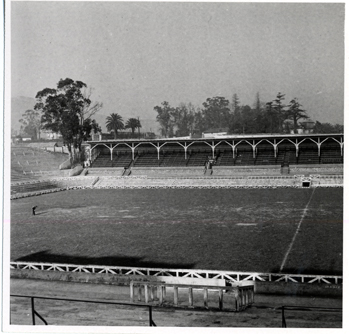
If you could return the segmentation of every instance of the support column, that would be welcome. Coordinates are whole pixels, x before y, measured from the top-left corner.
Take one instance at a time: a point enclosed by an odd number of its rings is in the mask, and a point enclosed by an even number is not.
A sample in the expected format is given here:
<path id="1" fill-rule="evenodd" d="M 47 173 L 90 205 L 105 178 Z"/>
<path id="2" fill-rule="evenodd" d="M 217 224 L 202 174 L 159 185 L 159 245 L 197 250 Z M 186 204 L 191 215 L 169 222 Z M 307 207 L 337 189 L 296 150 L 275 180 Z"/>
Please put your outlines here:
<path id="1" fill-rule="evenodd" d="M 109 150 L 110 150 L 111 160 L 112 162 L 113 157 L 113 153 L 112 144 L 110 144 Z"/>
<path id="2" fill-rule="evenodd" d="M 145 301 L 145 303 L 148 303 L 149 301 L 149 297 L 148 286 L 146 283 L 144 286 Z"/>
<path id="3" fill-rule="evenodd" d="M 204 307 L 207 308 L 208 308 L 208 289 L 206 288 L 204 288 Z"/>
<path id="4" fill-rule="evenodd" d="M 150 297 L 151 301 L 154 301 L 154 291 L 155 287 L 154 286 L 150 286 Z"/>
<path id="5" fill-rule="evenodd" d="M 158 288 L 159 301 L 161 305 L 163 302 L 163 286 L 159 285 Z"/>
<path id="6" fill-rule="evenodd" d="M 174 305 L 177 306 L 178 304 L 178 287 L 176 286 L 174 286 Z"/>
<path id="7" fill-rule="evenodd" d="M 141 296 L 142 288 L 140 284 L 139 283 L 138 290 L 138 301 L 141 301 Z"/>
<path id="8" fill-rule="evenodd" d="M 320 138 L 318 138 L 318 144 L 317 142 L 318 150 L 318 156 L 320 159 L 321 153 L 321 145 Z"/>
<path id="9" fill-rule="evenodd" d="M 135 150 L 134 143 L 132 143 L 131 152 L 132 150 L 132 159 L 134 162 L 134 152 Z"/>
<path id="10" fill-rule="evenodd" d="M 255 140 L 251 141 L 253 142 L 252 146 L 253 152 L 253 157 L 255 160 L 256 154 L 256 149 Z"/>
<path id="11" fill-rule="evenodd" d="M 188 292 L 189 296 L 189 306 L 192 307 L 193 307 L 193 288 L 190 287 Z"/>
<path id="12" fill-rule="evenodd" d="M 296 149 L 296 158 L 298 158 L 298 154 L 299 148 L 298 140 L 296 137 L 296 145 L 295 143 Z"/>
<path id="13" fill-rule="evenodd" d="M 130 301 L 133 302 L 134 296 L 134 284 L 132 281 L 130 284 Z"/>

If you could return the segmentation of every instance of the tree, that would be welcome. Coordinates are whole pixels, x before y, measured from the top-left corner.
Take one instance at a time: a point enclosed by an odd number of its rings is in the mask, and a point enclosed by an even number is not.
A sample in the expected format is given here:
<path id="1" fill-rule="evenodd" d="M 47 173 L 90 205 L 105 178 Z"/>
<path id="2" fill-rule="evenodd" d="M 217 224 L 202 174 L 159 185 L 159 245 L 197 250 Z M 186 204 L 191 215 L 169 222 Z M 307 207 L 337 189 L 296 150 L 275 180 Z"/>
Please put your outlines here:
<path id="1" fill-rule="evenodd" d="M 81 145 L 83 140 L 87 140 L 92 130 L 96 133 L 101 130 L 99 126 L 91 116 L 97 112 L 102 106 L 99 102 L 91 106 L 91 100 L 86 94 L 87 85 L 81 81 L 75 81 L 69 78 L 59 80 L 56 89 L 46 88 L 36 94 L 37 103 L 35 105 L 34 110 L 42 112 L 41 123 L 43 128 L 61 134 L 64 142 L 68 149 L 71 161 L 74 162 L 80 159 L 82 150 Z"/>
<path id="2" fill-rule="evenodd" d="M 232 112 L 231 118 L 228 124 L 229 124 L 229 132 L 232 133 L 242 133 L 243 131 L 243 125 L 241 113 L 240 101 L 238 95 L 235 93 L 232 98 L 231 108 Z"/>
<path id="3" fill-rule="evenodd" d="M 325 134 L 344 133 L 344 127 L 343 125 L 335 124 L 335 125 L 328 123 L 321 123 L 318 121 L 317 120 L 313 129 L 313 133 L 317 133 L 320 134 L 324 133 Z"/>
<path id="4" fill-rule="evenodd" d="M 262 109 L 260 98 L 259 92 L 257 92 L 256 96 L 255 105 L 255 109 L 257 113 L 260 113 Z"/>
<path id="5" fill-rule="evenodd" d="M 273 100 L 274 104 L 273 103 L 273 108 L 275 111 L 275 116 L 277 124 L 277 132 L 281 133 L 282 131 L 282 125 L 284 121 L 287 117 L 284 110 L 285 106 L 282 102 L 285 98 L 284 99 L 285 94 L 281 94 L 279 91 L 275 100 Z"/>
<path id="6" fill-rule="evenodd" d="M 203 115 L 205 120 L 205 124 L 207 128 L 211 127 L 216 128 L 222 128 L 223 126 L 227 126 L 230 122 L 230 115 L 229 102 L 226 98 L 217 96 L 218 97 L 208 98 L 206 100 L 203 104 L 204 108 L 203 111 Z"/>
<path id="7" fill-rule="evenodd" d="M 205 124 L 204 117 L 202 112 L 199 107 L 197 111 L 194 115 L 194 129 L 192 133 L 193 134 L 197 135 L 201 135 L 205 129 Z"/>
<path id="8" fill-rule="evenodd" d="M 171 114 L 174 110 L 167 101 L 161 102 L 161 106 L 156 106 L 155 105 L 154 110 L 158 113 L 156 117 L 157 122 L 159 122 L 162 136 L 166 137 L 174 135 L 173 134 L 173 128 L 174 126 L 173 121 L 171 118 Z"/>
<path id="9" fill-rule="evenodd" d="M 170 112 L 171 116 L 171 120 L 176 130 L 175 132 L 176 136 L 187 136 L 191 133 L 193 133 L 194 127 L 194 120 L 195 110 L 194 106 L 190 103 L 187 105 L 184 103 L 180 103 L 180 105 L 176 108 L 175 108 Z"/>
<path id="10" fill-rule="evenodd" d="M 106 126 L 108 131 L 113 131 L 114 133 L 114 139 L 118 138 L 117 137 L 117 131 L 125 128 L 122 117 L 118 114 L 116 113 L 112 113 L 111 115 L 106 118 Z"/>
<path id="11" fill-rule="evenodd" d="M 39 113 L 33 110 L 26 110 L 24 114 L 21 114 L 23 118 L 18 121 L 22 124 L 21 127 L 21 132 L 23 131 L 24 132 L 35 139 L 40 139 L 41 120 L 40 115 Z"/>
<path id="12" fill-rule="evenodd" d="M 294 133 L 297 133 L 298 125 L 298 120 L 303 119 L 307 119 L 310 117 L 306 114 L 305 110 L 301 109 L 301 105 L 298 101 L 297 98 L 295 98 L 291 100 L 289 106 L 288 104 L 288 109 L 286 112 L 286 119 L 291 119 L 293 122 Z"/>
<path id="13" fill-rule="evenodd" d="M 131 129 L 132 133 L 133 136 L 136 128 L 137 129 L 138 127 L 138 129 L 142 127 L 140 122 L 139 119 L 135 118 L 130 118 L 126 121 L 125 128 L 126 129 Z"/>
<path id="14" fill-rule="evenodd" d="M 273 133 L 275 129 L 275 122 L 276 124 L 275 116 L 275 112 L 273 106 L 273 102 L 269 101 L 271 102 L 267 102 L 265 108 L 265 115 L 268 120 L 269 125 L 269 129 L 270 133 Z"/>

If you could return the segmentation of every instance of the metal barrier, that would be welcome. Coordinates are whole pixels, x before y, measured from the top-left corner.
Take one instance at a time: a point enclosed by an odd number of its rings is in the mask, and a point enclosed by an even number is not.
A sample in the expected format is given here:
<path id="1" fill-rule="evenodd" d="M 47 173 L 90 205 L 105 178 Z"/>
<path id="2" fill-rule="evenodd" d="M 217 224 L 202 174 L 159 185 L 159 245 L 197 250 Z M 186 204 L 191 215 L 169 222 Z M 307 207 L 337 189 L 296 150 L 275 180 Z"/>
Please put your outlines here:
<path id="1" fill-rule="evenodd" d="M 166 294 L 168 288 L 173 288 L 173 304 L 170 305 L 178 306 L 178 290 L 180 289 L 184 290 L 188 294 L 187 299 L 190 307 L 194 307 L 194 296 L 193 291 L 195 290 L 204 292 L 203 293 L 204 308 L 208 308 L 208 290 L 218 292 L 218 306 L 219 310 L 223 310 L 223 292 L 224 292 L 231 296 L 234 301 L 235 311 L 241 311 L 252 305 L 254 301 L 254 285 L 238 286 L 234 287 L 230 286 L 194 285 L 190 284 L 177 284 L 161 282 L 139 281 L 131 281 L 130 286 L 130 299 L 133 303 L 136 296 L 137 301 L 140 302 L 143 296 L 146 304 L 150 302 L 156 302 L 160 305 L 164 304 L 167 293 Z M 154 298 L 156 294 L 158 298 Z"/>
<path id="2" fill-rule="evenodd" d="M 34 301 L 36 299 L 52 300 L 59 301 L 80 302 L 85 303 L 104 304 L 119 305 L 124 306 L 143 307 L 148 309 L 149 315 L 149 326 L 156 326 L 155 322 L 153 321 L 152 314 L 152 306 L 151 305 L 139 304 L 120 302 L 106 301 L 96 300 L 74 299 L 54 297 L 37 296 L 33 296 L 19 295 L 11 294 L 10 297 L 23 298 L 30 298 L 31 300 L 31 307 L 32 321 L 33 325 L 36 325 L 35 318 L 35 316 L 39 317 L 43 322 L 46 325 L 48 325 L 47 321 L 39 314 L 35 308 Z"/>
<path id="3" fill-rule="evenodd" d="M 338 308 L 320 307 L 313 307 L 295 306 L 282 306 L 278 309 L 281 309 L 282 313 L 282 325 L 281 327 L 285 328 L 287 327 L 285 314 L 285 310 L 305 311 L 317 311 L 336 312 L 342 312 L 342 308 Z"/>

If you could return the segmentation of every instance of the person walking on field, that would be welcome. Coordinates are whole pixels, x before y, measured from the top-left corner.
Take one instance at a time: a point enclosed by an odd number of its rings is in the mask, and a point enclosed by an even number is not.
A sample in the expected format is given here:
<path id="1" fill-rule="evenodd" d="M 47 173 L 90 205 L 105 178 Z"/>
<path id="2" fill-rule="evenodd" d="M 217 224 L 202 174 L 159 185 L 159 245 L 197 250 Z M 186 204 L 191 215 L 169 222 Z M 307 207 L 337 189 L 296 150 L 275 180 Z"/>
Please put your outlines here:
<path id="1" fill-rule="evenodd" d="M 204 164 L 204 176 L 206 174 L 208 165 L 208 161 L 205 161 Z"/>
<path id="2" fill-rule="evenodd" d="M 36 215 L 35 209 L 36 211 L 37 206 L 33 206 L 35 207 L 32 207 L 32 215 Z"/>
<path id="3" fill-rule="evenodd" d="M 210 175 L 214 174 L 213 173 L 213 166 L 214 160 L 210 159 L 207 164 L 208 164 L 208 168 L 210 171 Z"/>

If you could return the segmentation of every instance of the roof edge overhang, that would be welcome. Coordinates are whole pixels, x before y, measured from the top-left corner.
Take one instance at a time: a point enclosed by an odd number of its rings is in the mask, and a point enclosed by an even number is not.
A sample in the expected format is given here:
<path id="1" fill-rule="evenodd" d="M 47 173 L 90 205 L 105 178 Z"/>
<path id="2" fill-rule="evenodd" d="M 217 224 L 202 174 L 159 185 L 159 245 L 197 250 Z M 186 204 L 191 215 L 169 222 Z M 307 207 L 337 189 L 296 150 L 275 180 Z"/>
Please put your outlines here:
<path id="1" fill-rule="evenodd" d="M 274 134 L 238 135 L 234 135 L 220 136 L 200 138 L 169 138 L 147 139 L 122 139 L 100 140 L 96 140 L 87 141 L 84 143 L 91 144 L 100 144 L 133 143 L 152 143 L 157 142 L 161 143 L 166 142 L 168 143 L 173 142 L 197 142 L 216 141 L 220 141 L 224 140 L 228 141 L 235 140 L 246 140 L 277 139 L 282 139 L 286 138 L 299 139 L 301 140 L 307 138 L 344 137 L 344 133 L 340 134 L 278 134 L 272 135 Z"/>

